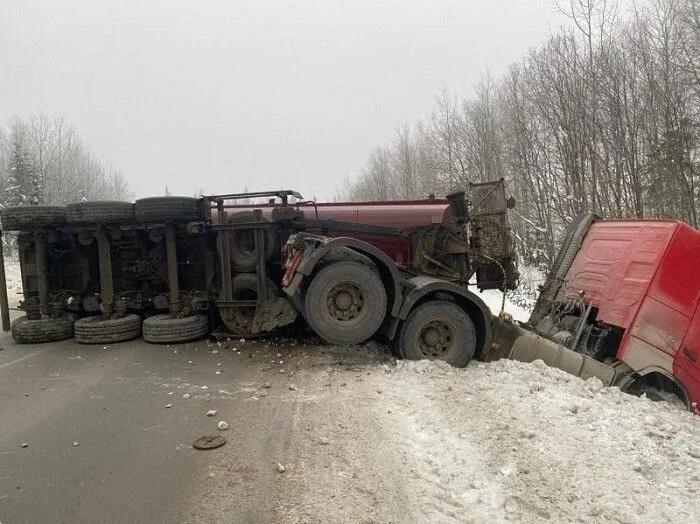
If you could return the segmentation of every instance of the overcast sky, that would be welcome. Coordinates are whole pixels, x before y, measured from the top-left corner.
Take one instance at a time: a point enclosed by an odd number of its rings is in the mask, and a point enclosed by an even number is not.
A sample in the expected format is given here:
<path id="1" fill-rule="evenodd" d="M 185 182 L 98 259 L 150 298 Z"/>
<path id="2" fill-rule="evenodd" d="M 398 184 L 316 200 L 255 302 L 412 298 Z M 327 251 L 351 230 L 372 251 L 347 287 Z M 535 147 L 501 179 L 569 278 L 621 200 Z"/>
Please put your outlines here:
<path id="1" fill-rule="evenodd" d="M 443 86 L 460 95 L 468 95 L 477 79 L 488 67 L 496 75 L 563 22 L 550 0 L 419 0 L 399 2 L 355 0 L 277 1 L 136 0 L 132 2 L 88 0 L 0 0 L 0 120 L 37 111 L 65 113 L 75 123 L 90 147 L 126 174 L 137 195 L 162 194 L 166 183 L 173 194 L 192 195 L 197 187 L 208 193 L 295 187 L 308 197 L 331 198 L 342 178 L 360 172 L 370 149 L 391 139 L 396 126 L 427 114 Z"/>

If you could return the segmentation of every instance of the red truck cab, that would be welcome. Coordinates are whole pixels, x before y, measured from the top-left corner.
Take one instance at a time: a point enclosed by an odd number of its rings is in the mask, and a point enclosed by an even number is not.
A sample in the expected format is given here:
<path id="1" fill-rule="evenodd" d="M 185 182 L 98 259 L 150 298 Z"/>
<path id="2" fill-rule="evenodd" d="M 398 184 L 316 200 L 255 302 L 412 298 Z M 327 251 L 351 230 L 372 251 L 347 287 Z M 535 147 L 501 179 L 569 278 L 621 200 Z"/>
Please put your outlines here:
<path id="1" fill-rule="evenodd" d="M 671 390 L 683 398 L 696 411 L 700 400 L 700 232 L 683 222 L 671 220 L 603 220 L 590 223 L 555 298 L 548 307 L 547 315 L 542 314 L 542 303 L 537 306 L 530 323 L 556 337 L 557 341 L 577 351 L 597 356 L 599 360 L 616 360 L 628 365 L 636 377 L 651 385 Z M 604 351 L 606 345 L 615 351 Z"/>

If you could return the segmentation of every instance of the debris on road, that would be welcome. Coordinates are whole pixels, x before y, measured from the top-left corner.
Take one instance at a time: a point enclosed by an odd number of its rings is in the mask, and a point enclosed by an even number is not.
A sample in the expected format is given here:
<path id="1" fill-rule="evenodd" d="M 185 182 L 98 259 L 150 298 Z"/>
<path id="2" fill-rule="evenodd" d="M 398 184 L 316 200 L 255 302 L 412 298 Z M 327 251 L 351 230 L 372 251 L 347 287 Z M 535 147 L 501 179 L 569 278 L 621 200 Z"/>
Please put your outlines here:
<path id="1" fill-rule="evenodd" d="M 206 416 L 208 416 L 212 417 L 217 415 L 217 410 L 210 410 L 206 412 Z"/>
<path id="2" fill-rule="evenodd" d="M 189 399 L 191 395 L 188 393 L 186 393 L 182 395 L 182 398 L 185 399 Z"/>
<path id="3" fill-rule="evenodd" d="M 215 449 L 222 446 L 226 443 L 226 438 L 219 436 L 204 436 L 195 440 L 192 445 L 196 449 L 204 450 Z"/>
<path id="4" fill-rule="evenodd" d="M 173 404 L 171 403 L 167 403 L 169 404 L 166 404 L 165 408 L 171 408 Z"/>
<path id="5" fill-rule="evenodd" d="M 292 384 L 289 385 L 289 390 L 294 391 L 298 390 L 297 389 L 296 385 Z"/>
<path id="6" fill-rule="evenodd" d="M 278 462 L 277 465 L 277 470 L 279 473 L 283 473 L 286 471 L 286 467 L 282 464 Z"/>
<path id="7" fill-rule="evenodd" d="M 71 444 L 73 444 L 73 447 L 77 447 L 81 444 L 79 443 L 81 442 L 75 441 Z"/>
<path id="8" fill-rule="evenodd" d="M 228 423 L 222 420 L 223 421 L 219 421 L 216 428 L 222 431 L 228 430 L 230 427 Z"/>
<path id="9" fill-rule="evenodd" d="M 21 445 L 22 448 L 27 448 L 29 444 L 27 443 L 29 442 L 23 442 Z"/>

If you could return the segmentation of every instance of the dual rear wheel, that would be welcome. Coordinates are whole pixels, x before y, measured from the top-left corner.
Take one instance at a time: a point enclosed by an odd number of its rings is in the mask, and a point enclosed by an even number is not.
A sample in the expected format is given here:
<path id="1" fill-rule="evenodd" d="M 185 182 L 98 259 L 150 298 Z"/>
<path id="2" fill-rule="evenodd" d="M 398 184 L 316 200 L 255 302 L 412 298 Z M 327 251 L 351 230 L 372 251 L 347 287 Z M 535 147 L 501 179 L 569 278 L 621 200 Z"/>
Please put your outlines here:
<path id="1" fill-rule="evenodd" d="M 388 301 L 385 287 L 376 268 L 356 262 L 341 261 L 327 264 L 313 278 L 304 297 L 304 313 L 309 326 L 323 339 L 333 344 L 348 345 L 364 342 L 378 332 L 385 320 Z M 409 359 L 443 360 L 456 367 L 465 367 L 473 357 L 477 346 L 477 333 L 473 322 L 465 310 L 457 304 L 444 300 L 430 300 L 420 304 L 413 309 L 401 326 L 398 343 L 400 356 Z"/>

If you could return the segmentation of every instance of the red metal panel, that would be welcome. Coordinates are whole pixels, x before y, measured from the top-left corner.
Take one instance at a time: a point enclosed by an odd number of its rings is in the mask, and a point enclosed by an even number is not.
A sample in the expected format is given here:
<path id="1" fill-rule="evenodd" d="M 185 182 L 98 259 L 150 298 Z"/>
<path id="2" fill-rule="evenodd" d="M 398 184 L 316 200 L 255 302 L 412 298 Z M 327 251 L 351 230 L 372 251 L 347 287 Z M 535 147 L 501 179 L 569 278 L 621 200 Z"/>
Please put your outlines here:
<path id="1" fill-rule="evenodd" d="M 695 313 L 681 348 L 677 353 L 673 365 L 673 373 L 684 386 L 691 402 L 691 408 L 700 414 L 700 302 L 696 307 Z"/>
<path id="2" fill-rule="evenodd" d="M 452 219 L 451 211 L 446 200 L 417 200 L 412 201 L 344 202 L 332 203 L 306 204 L 295 206 L 303 210 L 307 218 L 315 219 L 317 210 L 319 219 L 332 219 L 343 222 L 401 227 L 419 227 L 437 224 L 447 225 Z M 264 215 L 268 217 L 273 206 L 268 204 L 252 205 L 225 205 L 226 209 L 231 212 L 258 209 L 262 209 Z"/>
<path id="3" fill-rule="evenodd" d="M 675 234 L 661 263 L 649 291 L 649 295 L 659 301 L 689 317 L 693 316 L 700 294 L 700 232 L 683 223 L 678 223 Z"/>
<path id="4" fill-rule="evenodd" d="M 689 317 L 652 297 L 647 297 L 642 304 L 630 330 L 630 334 L 646 342 L 669 355 L 674 356 L 685 336 L 690 323 Z"/>
<path id="5" fill-rule="evenodd" d="M 586 298 L 598 308 L 598 319 L 603 322 L 628 329 L 631 325 L 637 311 L 640 306 L 677 226 L 675 221 L 601 221 L 593 224 L 589 230 L 575 259 L 567 275 L 565 289 L 567 293 L 574 294 L 583 291 Z"/>

